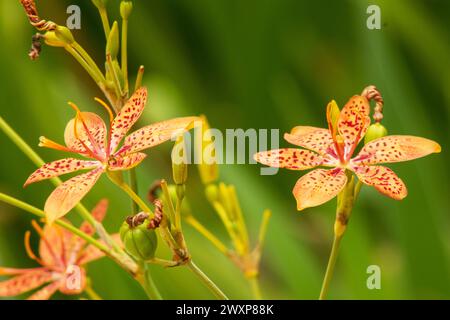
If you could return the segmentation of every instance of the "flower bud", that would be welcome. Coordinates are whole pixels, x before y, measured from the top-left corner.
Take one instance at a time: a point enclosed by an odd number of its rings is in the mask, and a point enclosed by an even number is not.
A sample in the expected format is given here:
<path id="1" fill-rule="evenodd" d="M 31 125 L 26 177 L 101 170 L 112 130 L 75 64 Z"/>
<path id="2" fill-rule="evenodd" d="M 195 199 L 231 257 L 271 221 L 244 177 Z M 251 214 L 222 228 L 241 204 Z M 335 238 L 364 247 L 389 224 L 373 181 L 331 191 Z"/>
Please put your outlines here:
<path id="1" fill-rule="evenodd" d="M 108 54 L 111 56 L 111 60 L 116 61 L 119 50 L 119 32 L 118 25 L 117 21 L 114 21 L 113 25 L 112 25 L 110 33 L 109 33 L 107 42 L 106 47 L 106 54 Z"/>
<path id="2" fill-rule="evenodd" d="M 184 184 L 187 180 L 188 174 L 188 168 L 186 156 L 186 146 L 183 135 L 180 135 L 177 139 L 172 151 L 172 167 L 173 179 L 176 185 L 180 185 Z"/>
<path id="3" fill-rule="evenodd" d="M 196 134 L 196 153 L 200 155 L 201 160 L 198 166 L 199 173 L 203 184 L 207 185 L 217 180 L 218 176 L 218 168 L 216 156 L 217 155 L 217 151 L 211 134 L 209 125 L 206 117 L 202 115 L 201 118 L 202 120 L 200 134 Z"/>
<path id="4" fill-rule="evenodd" d="M 214 184 L 210 184 L 206 186 L 205 191 L 206 196 L 208 200 L 212 203 L 218 201 L 219 201 L 219 191 L 218 187 Z"/>
<path id="5" fill-rule="evenodd" d="M 369 142 L 379 138 L 383 137 L 387 135 L 387 130 L 384 126 L 379 123 L 375 123 L 375 124 L 370 125 L 365 135 L 364 143 L 366 144 Z"/>
<path id="6" fill-rule="evenodd" d="M 57 26 L 55 30 L 55 34 L 60 41 L 66 43 L 64 44 L 70 45 L 75 41 L 71 31 L 67 27 L 61 26 Z"/>
<path id="7" fill-rule="evenodd" d="M 127 20 L 131 13 L 133 8 L 133 5 L 131 1 L 123 0 L 122 1 L 120 5 L 120 12 L 122 19 Z"/>
<path id="8" fill-rule="evenodd" d="M 122 225 L 120 229 L 120 237 L 127 253 L 131 255 L 136 261 L 143 261 L 151 259 L 154 257 L 157 246 L 157 237 L 154 229 L 149 228 L 150 221 L 147 214 L 142 212 L 133 217 L 129 217 Z"/>

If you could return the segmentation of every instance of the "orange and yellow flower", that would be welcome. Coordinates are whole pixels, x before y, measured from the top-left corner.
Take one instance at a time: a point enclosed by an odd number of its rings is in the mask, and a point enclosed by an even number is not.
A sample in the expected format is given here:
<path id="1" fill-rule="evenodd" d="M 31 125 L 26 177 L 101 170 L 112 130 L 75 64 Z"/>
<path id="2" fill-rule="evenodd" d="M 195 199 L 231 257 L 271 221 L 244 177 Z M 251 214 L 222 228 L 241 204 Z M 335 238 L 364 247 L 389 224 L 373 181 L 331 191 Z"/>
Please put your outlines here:
<path id="1" fill-rule="evenodd" d="M 108 110 L 110 115 L 110 128 L 108 132 L 104 121 L 96 114 L 89 112 L 81 112 L 75 105 L 71 105 L 77 112 L 76 117 L 67 124 L 64 137 L 66 146 L 61 145 L 44 137 L 40 137 L 40 146 L 71 152 L 91 159 L 85 160 L 73 158 L 66 158 L 47 163 L 30 175 L 25 185 L 73 172 L 89 169 L 91 171 L 76 176 L 65 182 L 56 188 L 47 199 L 44 210 L 50 223 L 68 213 L 89 191 L 103 173 L 109 171 L 128 170 L 139 164 L 147 155 L 139 151 L 161 144 L 170 139 L 179 132 L 187 128 L 197 117 L 176 118 L 146 126 L 126 136 L 128 132 L 142 114 L 147 100 L 147 89 L 143 87 L 137 90 L 114 118 L 111 111 L 104 103 L 100 101 Z M 123 138 L 124 140 L 122 147 L 118 148 Z"/>
<path id="2" fill-rule="evenodd" d="M 32 251 L 29 243 L 30 237 L 30 232 L 25 233 L 25 246 L 28 254 L 31 258 L 39 263 L 41 267 L 25 269 L 8 268 L 0 267 L 0 275 L 14 276 L 13 278 L 0 282 L 0 297 L 10 297 L 19 295 L 44 286 L 33 294 L 27 299 L 36 300 L 44 300 L 49 299 L 52 295 L 58 291 L 64 294 L 70 295 L 82 293 L 86 286 L 86 272 L 83 265 L 105 256 L 99 249 L 98 249 L 84 240 L 55 224 L 51 225 L 47 225 L 42 229 L 37 223 L 33 221 L 33 226 L 40 236 L 39 251 L 39 258 Z M 101 200 L 92 211 L 94 218 L 100 221 L 104 218 L 109 203 L 105 200 Z M 91 236 L 95 230 L 86 222 L 81 225 L 80 229 Z"/>
<path id="3" fill-rule="evenodd" d="M 337 116 L 332 113 L 338 109 L 335 101 L 331 101 L 327 107 L 327 113 L 328 129 L 305 126 L 294 127 L 291 132 L 284 135 L 285 140 L 304 149 L 288 148 L 259 152 L 254 157 L 256 161 L 269 166 L 294 170 L 305 170 L 320 166 L 328 167 L 332 169 L 316 169 L 301 177 L 297 182 L 293 190 L 293 194 L 296 199 L 298 210 L 320 205 L 332 199 L 343 189 L 347 182 L 346 169 L 354 172 L 361 182 L 367 185 L 372 186 L 381 193 L 397 200 L 403 199 L 407 194 L 406 185 L 391 169 L 377 164 L 384 163 L 392 163 L 411 160 L 442 151 L 440 145 L 434 141 L 419 137 L 402 135 L 387 136 L 373 140 L 365 145 L 357 155 L 353 157 L 356 147 L 364 136 L 370 124 L 370 104 L 365 96 L 356 95 L 351 98 Z"/>

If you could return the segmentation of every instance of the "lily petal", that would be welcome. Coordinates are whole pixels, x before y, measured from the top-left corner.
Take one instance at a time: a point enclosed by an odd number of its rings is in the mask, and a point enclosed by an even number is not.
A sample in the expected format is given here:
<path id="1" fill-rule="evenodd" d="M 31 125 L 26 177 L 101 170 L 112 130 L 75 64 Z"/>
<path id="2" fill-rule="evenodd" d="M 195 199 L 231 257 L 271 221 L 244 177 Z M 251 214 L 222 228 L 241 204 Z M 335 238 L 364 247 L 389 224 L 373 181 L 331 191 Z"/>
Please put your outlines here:
<path id="1" fill-rule="evenodd" d="M 184 117 L 180 118 L 176 118 L 156 123 L 142 128 L 134 132 L 125 138 L 124 146 L 115 154 L 128 154 L 146 149 L 160 144 L 177 136 L 192 126 L 195 121 L 203 121 L 198 117 Z"/>
<path id="2" fill-rule="evenodd" d="M 61 285 L 60 281 L 55 281 L 34 293 L 34 294 L 27 298 L 27 300 L 49 300 L 54 293 L 58 290 Z"/>
<path id="3" fill-rule="evenodd" d="M 77 116 L 78 118 L 71 119 L 67 124 L 64 135 L 66 145 L 70 149 L 78 153 L 92 157 L 103 159 L 106 155 L 105 151 L 106 145 L 106 135 L 107 133 L 106 126 L 102 118 L 94 113 L 88 112 L 80 112 Z"/>
<path id="4" fill-rule="evenodd" d="M 405 185 L 401 179 L 390 169 L 386 167 L 382 166 L 360 166 L 352 168 L 358 177 L 362 182 L 366 184 L 374 187 L 381 193 L 396 200 L 401 200 L 407 196 L 407 189 Z"/>
<path id="5" fill-rule="evenodd" d="M 260 152 L 255 154 L 254 157 L 255 160 L 270 167 L 285 168 L 293 170 L 304 170 L 312 168 L 321 165 L 323 162 L 323 157 L 314 152 L 307 150 L 288 148 L 279 149 Z"/>
<path id="6" fill-rule="evenodd" d="M 290 143 L 316 152 L 322 155 L 324 155 L 331 150 L 335 154 L 332 137 L 330 131 L 327 129 L 313 127 L 307 126 L 297 126 L 292 129 L 290 134 L 285 132 L 284 139 Z"/>
<path id="7" fill-rule="evenodd" d="M 18 275 L 33 272 L 40 270 L 42 271 L 47 269 L 45 268 L 26 268 L 22 269 L 16 268 L 12 268 L 0 267 L 0 275 L 2 276 L 7 275 L 11 276 L 14 275 Z"/>
<path id="8" fill-rule="evenodd" d="M 52 281 L 52 273 L 46 270 L 41 270 L 25 273 L 0 283 L 0 297 L 9 297 L 19 295 L 34 289 L 48 282 Z"/>
<path id="9" fill-rule="evenodd" d="M 75 237 L 73 234 L 55 224 L 46 224 L 43 229 L 41 236 L 41 239 L 39 243 L 39 255 L 41 259 L 46 266 L 53 267 L 63 267 L 66 263 L 66 252 L 67 248 L 71 245 L 72 238 Z M 65 221 L 69 224 L 71 222 Z"/>
<path id="10" fill-rule="evenodd" d="M 91 161 L 81 160 L 73 158 L 67 158 L 58 160 L 45 164 L 40 168 L 30 175 L 26 182 L 25 182 L 24 186 L 37 182 L 59 176 L 65 174 L 81 170 L 88 169 L 92 169 L 101 165 L 101 163 L 97 161 Z"/>
<path id="11" fill-rule="evenodd" d="M 105 254 L 100 250 L 96 247 L 92 245 L 88 245 L 81 253 L 78 260 L 76 262 L 77 265 L 83 265 L 101 258 L 105 256 Z M 118 246 L 122 247 L 121 243 L 120 235 L 118 233 L 110 235 L 112 239 Z M 104 242 L 100 240 L 98 240 L 102 243 Z"/>
<path id="12" fill-rule="evenodd" d="M 120 142 L 135 123 L 141 115 L 145 107 L 147 100 L 147 90 L 145 87 L 141 87 L 136 91 L 122 108 L 113 121 L 111 128 L 111 137 L 109 149 L 112 155 Z"/>
<path id="13" fill-rule="evenodd" d="M 97 204 L 91 211 L 91 213 L 95 220 L 101 223 L 106 215 L 109 204 L 109 203 L 108 199 L 101 199 Z M 80 227 L 81 230 L 86 233 L 90 235 L 94 234 L 95 231 L 94 228 L 89 222 L 85 221 Z"/>
<path id="14" fill-rule="evenodd" d="M 89 172 L 76 176 L 57 187 L 48 198 L 45 204 L 44 210 L 46 214 L 47 222 L 51 224 L 52 222 L 68 213 L 89 191 L 91 189 L 103 172 L 103 168 L 98 168 Z"/>
<path id="15" fill-rule="evenodd" d="M 351 161 L 357 165 L 365 165 L 381 163 L 391 163 L 412 160 L 418 158 L 423 157 L 432 153 L 438 153 L 442 150 L 439 144 L 431 140 L 421 137 L 397 135 L 393 135 L 380 138 L 372 141 L 365 145 L 357 156 Z"/>
<path id="16" fill-rule="evenodd" d="M 358 144 L 365 134 L 370 124 L 370 119 L 369 115 L 370 111 L 370 106 L 368 100 L 362 96 L 353 96 L 342 109 L 340 115 L 338 123 L 338 130 L 340 135 L 344 140 L 344 156 L 346 160 L 349 160 Z"/>
<path id="17" fill-rule="evenodd" d="M 143 153 L 133 153 L 128 155 L 122 156 L 117 156 L 109 161 L 108 170 L 113 171 L 124 170 L 128 170 L 136 166 L 140 163 L 145 159 L 147 155 Z"/>
<path id="18" fill-rule="evenodd" d="M 297 182 L 293 190 L 293 194 L 297 201 L 297 210 L 302 210 L 306 208 L 320 205 L 332 199 L 340 192 L 347 182 L 347 178 L 343 169 L 339 168 L 326 170 L 324 169 L 316 169 L 301 177 Z"/>

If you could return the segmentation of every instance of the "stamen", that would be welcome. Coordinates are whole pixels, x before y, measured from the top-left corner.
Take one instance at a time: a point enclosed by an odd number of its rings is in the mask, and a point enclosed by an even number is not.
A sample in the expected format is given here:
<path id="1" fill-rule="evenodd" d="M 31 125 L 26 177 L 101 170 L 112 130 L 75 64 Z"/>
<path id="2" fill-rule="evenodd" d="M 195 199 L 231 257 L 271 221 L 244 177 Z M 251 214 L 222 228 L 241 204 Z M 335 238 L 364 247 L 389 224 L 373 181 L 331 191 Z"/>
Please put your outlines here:
<path id="1" fill-rule="evenodd" d="M 339 158 L 341 161 L 342 163 L 344 160 L 344 155 L 345 145 L 343 137 L 339 135 L 336 135 L 335 140 L 336 151 L 337 151 Z"/>
<path id="2" fill-rule="evenodd" d="M 114 119 L 114 117 L 113 113 L 111 109 L 106 102 L 97 97 L 96 97 L 93 99 L 106 109 L 109 115 L 110 119 L 110 123 L 112 123 Z"/>
<path id="3" fill-rule="evenodd" d="M 96 155 L 101 153 L 97 152 L 94 152 L 100 150 L 94 139 L 93 139 L 87 126 L 83 118 L 82 113 L 78 107 L 73 103 L 69 101 L 68 103 L 76 112 L 76 116 L 74 120 L 74 135 L 76 139 L 80 142 L 85 149 L 90 155 L 92 157 L 96 159 L 101 161 L 100 157 Z M 82 139 L 80 139 L 78 134 L 77 127 L 77 123 L 78 119 L 80 119 L 85 130 L 85 132 L 91 144 L 94 148 L 94 150 L 91 150 Z"/>
<path id="4" fill-rule="evenodd" d="M 45 147 L 62 151 L 74 152 L 70 149 L 47 138 L 43 136 L 42 136 L 40 137 L 39 138 L 39 142 L 38 146 L 41 147 Z"/>
<path id="5" fill-rule="evenodd" d="M 33 227 L 39 235 L 49 251 L 55 261 L 59 261 L 62 265 L 63 262 L 60 257 L 57 256 L 48 240 L 45 235 L 44 231 L 43 230 L 36 221 L 32 220 L 31 223 Z"/>
<path id="6" fill-rule="evenodd" d="M 32 249 L 31 248 L 30 241 L 31 233 L 30 231 L 26 231 L 24 239 L 24 243 L 26 252 L 29 257 L 33 260 L 37 261 L 39 264 L 44 265 L 43 261 L 35 255 Z"/>

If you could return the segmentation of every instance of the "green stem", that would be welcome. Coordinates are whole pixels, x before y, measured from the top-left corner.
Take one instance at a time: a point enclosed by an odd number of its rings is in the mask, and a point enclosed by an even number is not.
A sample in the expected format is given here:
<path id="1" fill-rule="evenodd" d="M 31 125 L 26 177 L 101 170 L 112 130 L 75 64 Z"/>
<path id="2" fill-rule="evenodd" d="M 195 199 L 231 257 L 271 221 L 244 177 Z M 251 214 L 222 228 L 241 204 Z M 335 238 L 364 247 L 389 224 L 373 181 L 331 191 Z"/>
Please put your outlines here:
<path id="1" fill-rule="evenodd" d="M 228 300 L 228 298 L 211 279 L 199 268 L 196 265 L 191 259 L 186 265 L 205 285 L 218 299 L 223 300 Z"/>
<path id="2" fill-rule="evenodd" d="M 134 193 L 137 194 L 138 194 L 138 190 L 137 177 L 135 168 L 132 168 L 129 172 L 129 180 L 130 186 Z M 134 200 L 132 198 L 131 203 L 132 213 L 135 214 L 137 214 L 139 210 L 139 208 Z"/>
<path id="3" fill-rule="evenodd" d="M 107 13 L 106 8 L 98 8 L 102 23 L 105 34 L 107 40 L 110 32 L 110 26 L 108 17 Z"/>
<path id="4" fill-rule="evenodd" d="M 72 55 L 76 60 L 87 72 L 91 77 L 97 84 L 98 86 L 102 81 L 102 80 L 85 59 L 81 56 L 79 52 L 69 45 L 68 45 L 64 47 L 66 51 Z"/>
<path id="5" fill-rule="evenodd" d="M 124 82 L 124 89 L 125 93 L 128 93 L 129 89 L 128 70 L 128 64 L 127 49 L 127 45 L 128 23 L 128 19 L 123 19 L 122 24 L 122 35 L 121 56 L 121 65 L 123 74 Z"/>
<path id="6" fill-rule="evenodd" d="M 73 47 L 89 65 L 92 69 L 96 75 L 101 81 L 101 82 L 105 82 L 106 79 L 96 63 L 80 44 L 75 41 L 72 45 Z"/>
<path id="7" fill-rule="evenodd" d="M 253 295 L 256 300 L 262 300 L 262 296 L 258 277 L 252 277 L 248 278 L 249 285 L 250 284 Z"/>
<path id="8" fill-rule="evenodd" d="M 89 279 L 87 279 L 87 284 L 84 290 L 84 291 L 91 300 L 103 300 L 95 291 L 92 287 L 91 284 L 91 280 Z"/>
<path id="9" fill-rule="evenodd" d="M 163 300 L 161 295 L 159 291 L 154 282 L 150 272 L 150 268 L 148 266 L 145 262 L 141 262 L 140 264 L 142 272 L 142 274 L 136 279 L 140 282 L 144 289 L 148 297 L 152 300 Z"/>
<path id="10" fill-rule="evenodd" d="M 319 300 L 325 300 L 328 293 L 329 287 L 334 271 L 334 270 L 338 255 L 340 243 L 343 235 L 339 236 L 335 235 L 334 238 L 332 248 L 329 259 L 326 271 L 321 290 Z"/>

